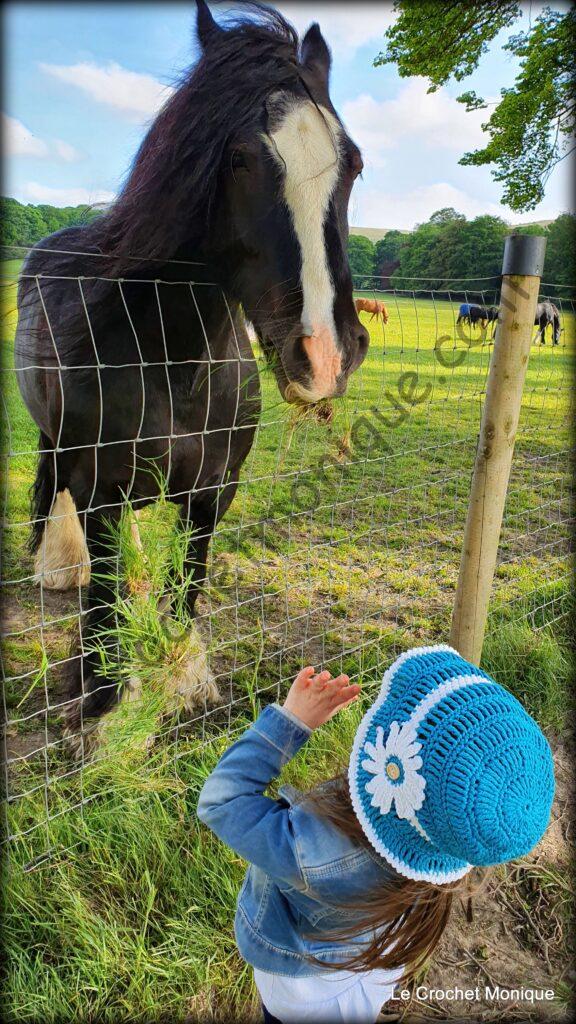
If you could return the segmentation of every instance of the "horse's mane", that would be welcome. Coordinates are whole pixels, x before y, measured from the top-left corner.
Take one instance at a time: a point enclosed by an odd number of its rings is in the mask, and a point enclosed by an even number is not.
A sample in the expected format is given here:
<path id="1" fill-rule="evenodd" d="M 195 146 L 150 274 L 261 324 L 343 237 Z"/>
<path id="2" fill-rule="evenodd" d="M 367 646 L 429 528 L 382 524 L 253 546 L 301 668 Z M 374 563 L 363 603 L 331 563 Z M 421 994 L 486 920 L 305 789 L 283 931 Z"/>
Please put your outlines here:
<path id="1" fill-rule="evenodd" d="M 90 359 L 91 345 L 75 279 L 81 276 L 92 279 L 84 286 L 94 330 L 116 315 L 126 319 L 116 284 L 117 279 L 199 278 L 212 272 L 196 265 L 203 260 L 202 245 L 211 235 L 211 222 L 224 154 L 232 136 L 244 132 L 265 131 L 265 99 L 277 89 L 301 89 L 301 68 L 298 63 L 298 37 L 294 29 L 277 11 L 257 3 L 242 4 L 253 16 L 227 20 L 226 28 L 214 31 L 198 60 L 182 77 L 179 85 L 154 120 L 137 153 L 116 201 L 107 211 L 85 225 L 67 228 L 43 240 L 27 255 L 19 287 L 19 306 L 37 302 L 35 275 L 47 275 L 42 285 L 49 309 L 58 309 L 58 344 L 63 359 Z M 137 301 L 155 303 L 152 290 Z M 171 259 L 190 261 L 190 267 L 183 263 L 169 265 Z"/>
<path id="2" fill-rule="evenodd" d="M 137 153 L 120 194 L 111 209 L 82 229 L 84 238 L 101 251 L 114 257 L 109 269 L 117 276 L 130 276 L 138 265 L 134 260 L 181 258 L 198 259 L 197 249 L 209 229 L 223 156 L 232 134 L 265 126 L 261 119 L 266 97 L 276 89 L 295 87 L 300 78 L 298 63 L 298 37 L 292 27 L 277 11 L 250 3 L 258 18 L 236 20 L 212 36 L 207 50 L 183 77 L 179 86 L 153 122 Z"/>

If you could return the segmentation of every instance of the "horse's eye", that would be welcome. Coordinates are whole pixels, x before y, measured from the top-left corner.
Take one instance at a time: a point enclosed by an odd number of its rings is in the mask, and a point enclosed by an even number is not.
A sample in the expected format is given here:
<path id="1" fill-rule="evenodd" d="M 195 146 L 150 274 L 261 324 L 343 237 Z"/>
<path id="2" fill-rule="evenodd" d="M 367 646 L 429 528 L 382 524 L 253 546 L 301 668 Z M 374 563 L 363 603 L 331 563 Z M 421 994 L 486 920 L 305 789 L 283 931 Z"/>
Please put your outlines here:
<path id="1" fill-rule="evenodd" d="M 359 151 L 354 151 L 350 157 L 350 167 L 354 180 L 363 172 L 364 164 L 361 155 Z"/>
<path id="2" fill-rule="evenodd" d="M 240 171 L 248 169 L 248 165 L 245 154 L 240 150 L 237 149 L 232 151 L 231 158 L 231 166 L 234 171 Z"/>

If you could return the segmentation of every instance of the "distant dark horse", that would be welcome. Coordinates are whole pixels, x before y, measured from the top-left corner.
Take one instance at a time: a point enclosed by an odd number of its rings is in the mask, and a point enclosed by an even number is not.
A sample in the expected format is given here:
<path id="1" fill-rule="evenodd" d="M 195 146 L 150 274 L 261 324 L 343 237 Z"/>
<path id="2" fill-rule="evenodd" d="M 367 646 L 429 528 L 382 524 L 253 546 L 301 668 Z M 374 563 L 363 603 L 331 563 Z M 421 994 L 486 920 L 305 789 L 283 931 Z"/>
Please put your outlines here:
<path id="1" fill-rule="evenodd" d="M 548 326 L 552 326 L 552 337 L 553 345 L 559 345 L 561 331 L 560 322 L 560 314 L 558 309 L 549 299 L 537 304 L 534 323 L 539 327 L 535 340 L 540 339 L 542 345 L 545 345 L 545 333 Z"/>
<path id="2" fill-rule="evenodd" d="M 484 327 L 487 317 L 487 309 L 476 304 L 462 303 L 459 309 L 459 313 L 456 324 L 467 323 L 472 326 L 476 326 L 480 322 Z"/>
<path id="3" fill-rule="evenodd" d="M 551 301 L 545 300 L 537 305 L 535 315 L 534 324 L 539 327 L 535 340 L 545 344 L 545 331 L 548 326 L 552 326 L 553 331 L 552 335 L 554 346 L 559 343 L 561 331 L 559 310 Z M 472 305 L 465 303 L 460 306 L 457 324 L 463 322 L 475 326 L 478 322 L 483 329 L 488 323 L 494 322 L 493 337 L 497 325 L 499 310 L 497 306 L 484 307 Z"/>
<path id="4" fill-rule="evenodd" d="M 179 505 L 182 526 L 194 528 L 187 559 L 190 614 L 205 576 L 210 536 L 235 495 L 241 469 L 252 444 L 261 406 L 257 370 L 239 306 L 244 309 L 275 372 L 279 389 L 285 400 L 312 403 L 344 392 L 348 378 L 364 359 L 369 339 L 355 312 L 346 248 L 348 203 L 353 181 L 363 167 L 359 150 L 350 140 L 329 98 L 330 54 L 317 24 L 311 27 L 300 44 L 292 27 L 276 12 L 262 9 L 257 20 L 239 21 L 225 31 L 215 23 L 204 0 L 198 0 L 198 33 L 202 49 L 201 58 L 159 114 L 139 149 L 125 187 L 109 211 L 85 226 L 65 229 L 40 242 L 26 260 L 19 288 L 16 363 L 23 400 L 40 429 L 40 456 L 35 485 L 33 546 L 45 585 L 76 586 L 87 576 L 84 535 L 93 569 L 81 646 L 72 661 L 67 710 L 67 732 L 88 728 L 119 699 L 119 679 L 99 674 L 95 642 L 114 621 L 112 608 L 117 586 L 117 552 L 111 549 L 107 524 L 118 520 L 126 496 L 137 510 L 158 498 L 158 473 L 167 480 L 168 497 Z M 187 676 L 177 686 L 186 707 L 216 694 L 196 637 Z"/>
<path id="5" fill-rule="evenodd" d="M 498 325 L 499 311 L 499 306 L 493 306 L 486 307 L 486 311 L 487 315 L 486 320 L 489 325 L 490 322 L 494 324 L 492 331 L 491 337 L 493 338 L 495 334 Z"/>

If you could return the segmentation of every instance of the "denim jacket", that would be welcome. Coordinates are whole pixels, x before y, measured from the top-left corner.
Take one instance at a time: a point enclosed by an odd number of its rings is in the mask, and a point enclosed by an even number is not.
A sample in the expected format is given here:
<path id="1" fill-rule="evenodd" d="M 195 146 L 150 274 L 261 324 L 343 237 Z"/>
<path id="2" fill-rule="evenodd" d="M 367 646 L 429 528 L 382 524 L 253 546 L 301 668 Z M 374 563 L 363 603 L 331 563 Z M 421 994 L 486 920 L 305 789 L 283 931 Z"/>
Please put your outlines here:
<path id="1" fill-rule="evenodd" d="M 264 796 L 264 790 L 307 740 L 311 732 L 301 721 L 277 705 L 268 705 L 249 729 L 227 750 L 201 790 L 198 811 L 199 818 L 214 831 L 219 838 L 250 863 L 238 900 L 234 931 L 240 953 L 247 962 L 263 971 L 294 977 L 311 976 L 322 970 L 308 959 L 311 954 L 323 962 L 335 964 L 360 953 L 363 944 L 374 936 L 372 931 L 357 935 L 351 940 L 338 941 L 324 933 L 334 929 L 350 928 L 362 916 L 357 909 L 346 909 L 346 902 L 361 908 L 363 897 L 395 873 L 373 850 L 353 844 L 349 838 L 312 811 L 294 787 L 282 787 L 278 801 Z"/>

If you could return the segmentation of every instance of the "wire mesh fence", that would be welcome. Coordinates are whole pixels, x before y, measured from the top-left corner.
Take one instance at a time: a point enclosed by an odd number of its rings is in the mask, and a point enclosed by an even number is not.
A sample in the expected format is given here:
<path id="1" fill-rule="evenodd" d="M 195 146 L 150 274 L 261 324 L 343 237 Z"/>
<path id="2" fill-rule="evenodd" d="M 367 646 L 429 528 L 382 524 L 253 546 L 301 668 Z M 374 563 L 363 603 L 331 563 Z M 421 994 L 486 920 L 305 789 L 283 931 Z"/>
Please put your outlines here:
<path id="1" fill-rule="evenodd" d="M 35 558 L 27 546 L 32 524 L 28 500 L 39 454 L 38 432 L 20 396 L 18 380 L 32 365 L 14 365 L 15 291 L 20 260 L 3 263 L 3 569 L 2 661 L 4 714 L 5 845 L 27 866 L 81 842 L 84 808 L 121 782 L 121 768 L 134 756 L 149 764 L 151 787 L 158 756 L 170 760 L 177 778 L 180 760 L 202 745 L 232 734 L 258 703 L 277 699 L 302 663 L 345 672 L 373 693 L 389 660 L 411 645 L 447 638 L 483 398 L 493 342 L 493 321 L 470 313 L 498 307 L 500 281 L 404 281 L 394 288 L 376 279 L 358 278 L 356 295 L 385 305 L 359 315 L 371 334 L 367 357 L 350 379 L 345 397 L 309 408 L 284 403 L 263 350 L 253 341 L 261 398 L 253 442 L 238 475 L 236 495 L 214 527 L 178 523 L 176 507 L 211 492 L 217 503 L 225 493 L 226 475 L 181 489 L 149 454 L 152 441 L 169 461 L 183 438 L 200 447 L 202 467 L 210 460 L 214 435 L 222 436 L 226 473 L 232 437 L 248 428 L 237 410 L 231 425 L 215 424 L 210 382 L 224 363 L 241 380 L 244 352 L 215 357 L 207 331 L 202 357 L 176 362 L 170 358 L 169 325 L 162 320 L 162 289 L 182 287 L 198 313 L 198 290 L 219 287 L 204 280 L 179 280 L 175 264 L 167 280 L 143 280 L 158 313 L 156 358 L 143 348 L 124 296 L 126 281 L 113 281 L 134 337 L 135 358 L 129 366 L 141 374 L 143 395 L 151 372 L 164 373 L 170 400 L 168 429 L 141 437 L 142 411 L 134 431 L 130 388 L 125 393 L 130 458 L 124 469 L 122 501 L 111 501 L 105 512 L 124 505 L 110 529 L 108 552 L 87 554 L 79 528 L 97 498 L 95 469 L 83 501 L 53 506 L 49 528 L 75 525 L 73 541 L 56 566 L 45 530 Z M 571 369 L 575 335 L 574 296 L 568 290 L 542 284 L 560 311 L 561 334 L 554 345 L 549 334 L 532 346 L 490 619 L 493 631 L 512 621 L 542 628 L 566 615 L 569 590 Z M 83 715 L 64 730 L 71 704 L 82 705 L 83 692 L 71 697 L 66 677 L 96 641 L 85 634 L 88 572 L 123 579 L 100 653 L 102 688 L 123 682 L 123 701 L 103 718 L 89 744 Z M 106 452 L 120 442 L 106 436 L 106 380 L 128 368 L 99 361 L 97 330 L 89 330 L 94 358 L 69 366 L 59 358 L 58 318 L 47 297 L 43 310 L 57 352 L 52 372 L 64 395 L 70 393 L 66 375 L 92 373 L 97 438 L 51 439 L 59 451 L 86 449 L 95 465 L 106 466 Z M 182 372 L 206 373 L 199 426 L 186 430 L 179 424 L 171 399 Z M 188 599 L 195 568 L 189 549 L 209 540 L 206 576 L 190 620 Z M 90 287 L 96 275 L 72 282 L 90 326 Z M 147 499 L 131 485 L 143 466 L 153 483 Z M 30 281 L 40 296 L 50 296 L 45 274 Z"/>

